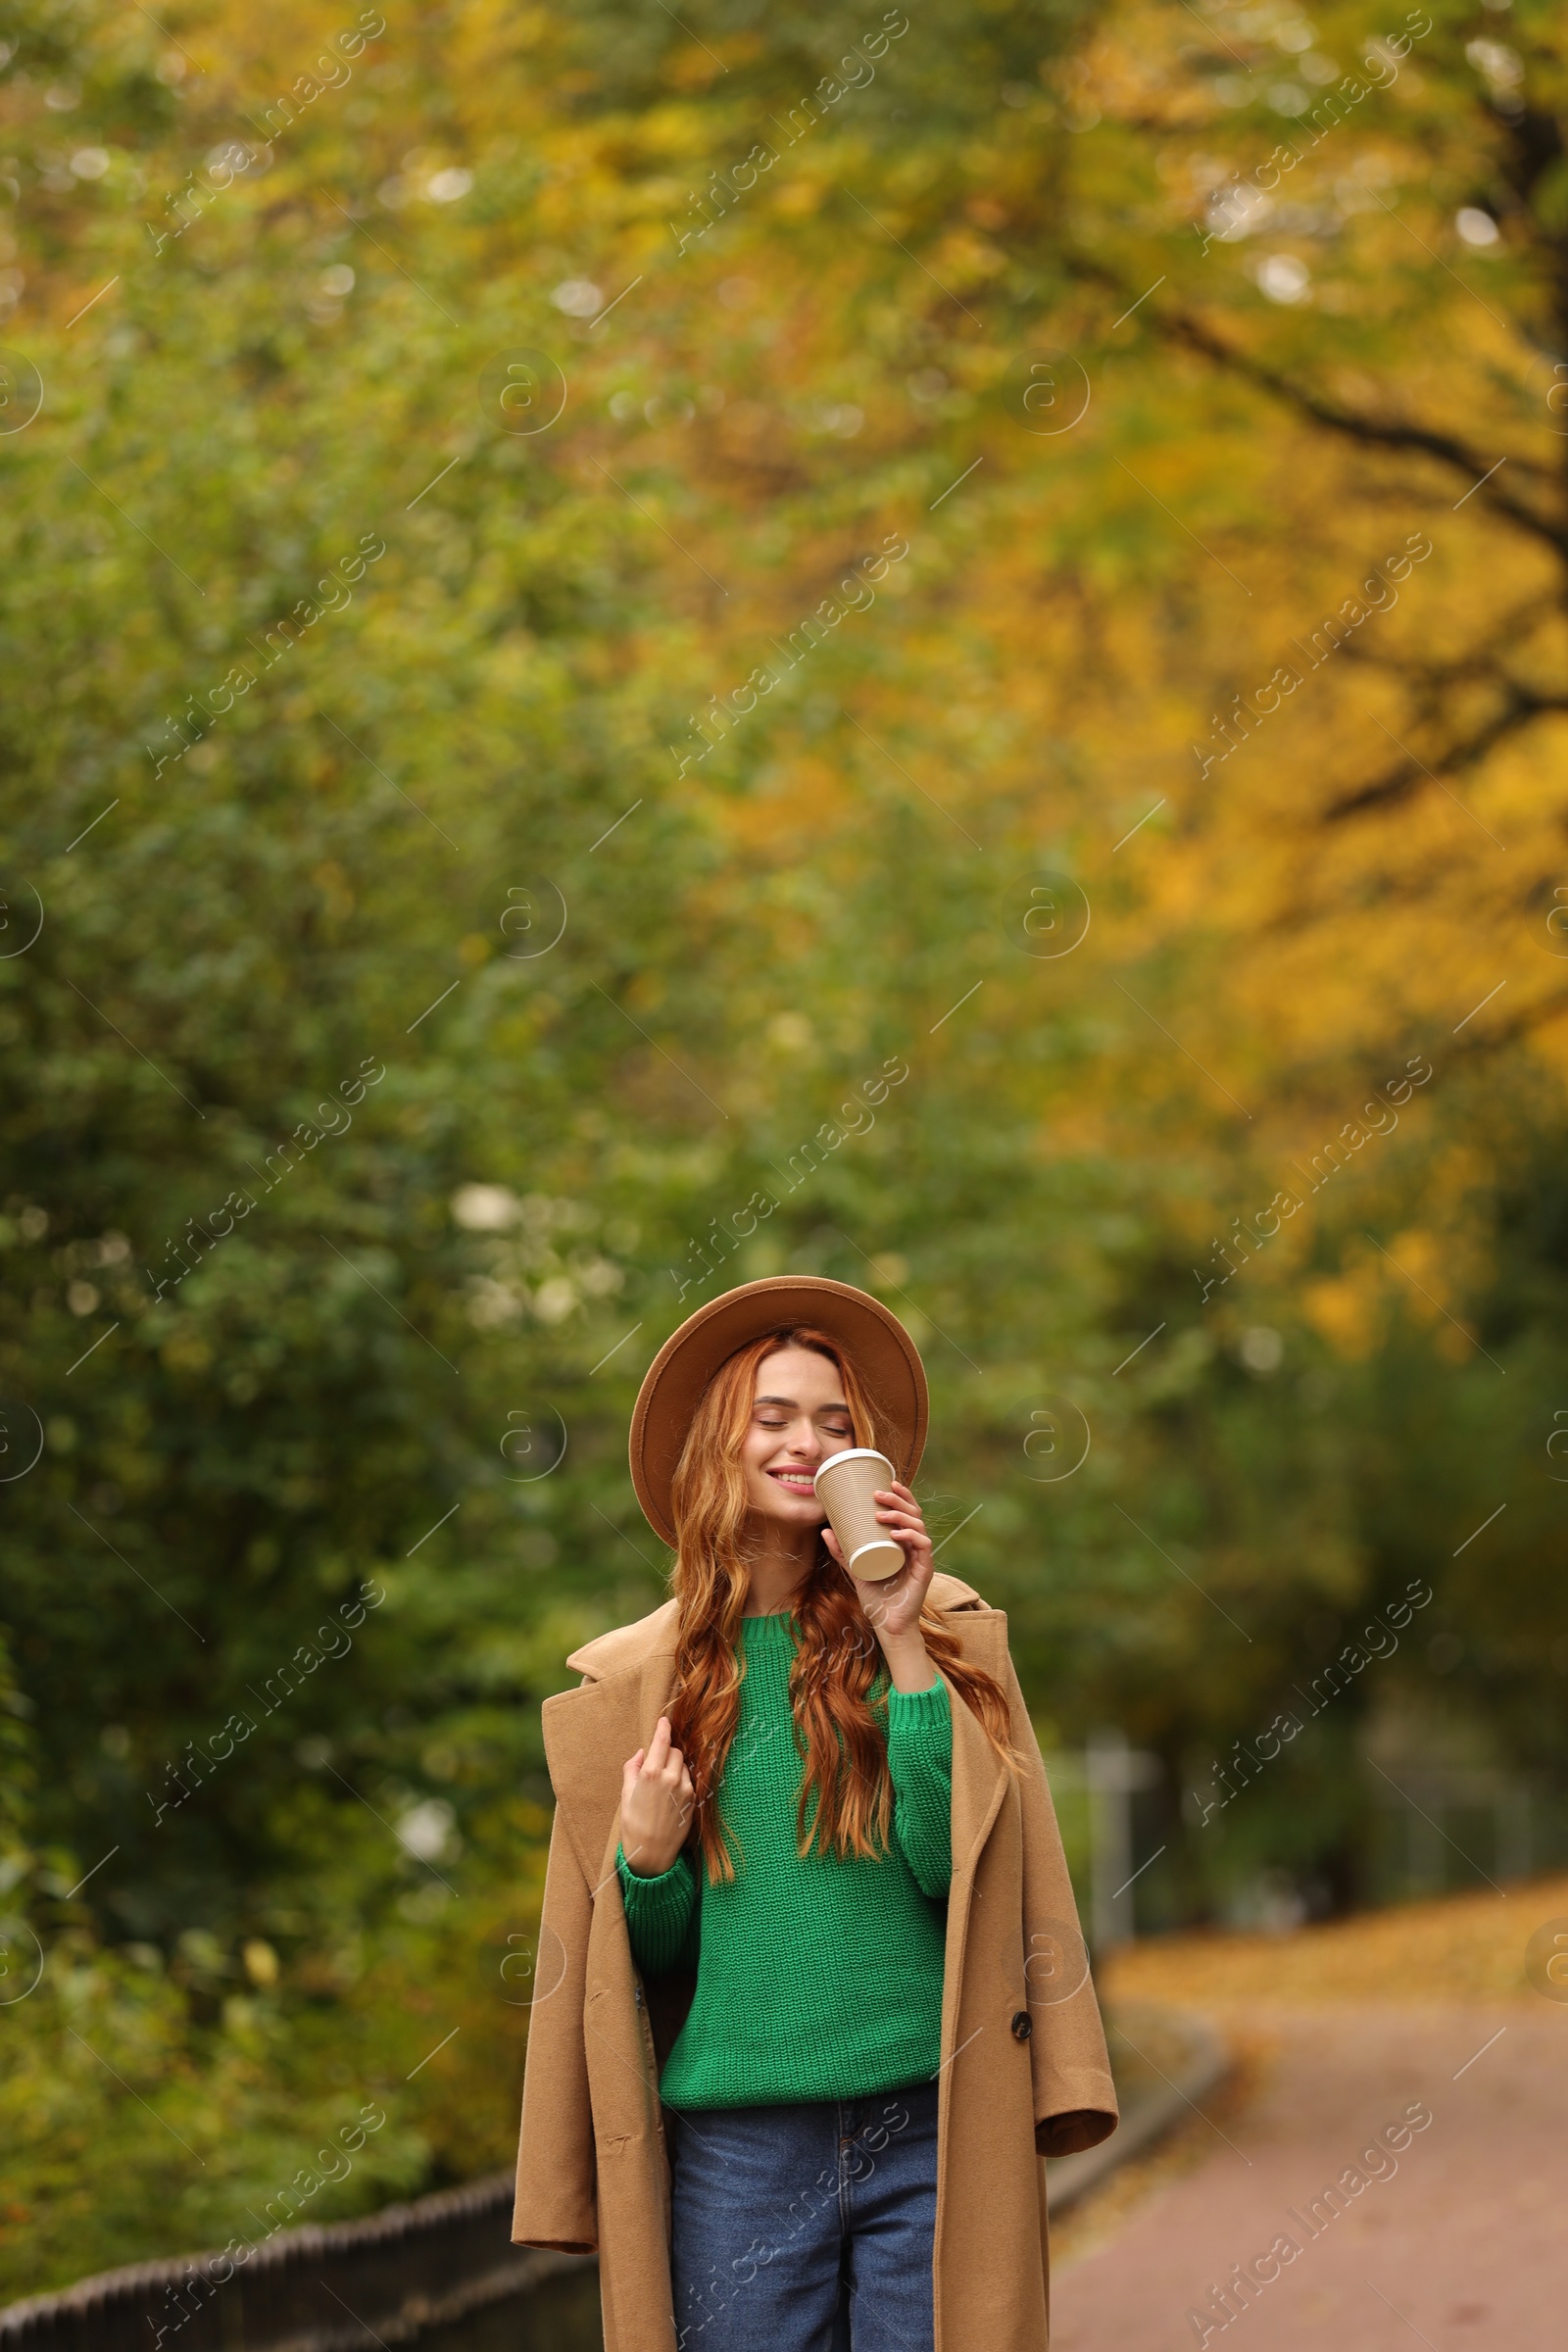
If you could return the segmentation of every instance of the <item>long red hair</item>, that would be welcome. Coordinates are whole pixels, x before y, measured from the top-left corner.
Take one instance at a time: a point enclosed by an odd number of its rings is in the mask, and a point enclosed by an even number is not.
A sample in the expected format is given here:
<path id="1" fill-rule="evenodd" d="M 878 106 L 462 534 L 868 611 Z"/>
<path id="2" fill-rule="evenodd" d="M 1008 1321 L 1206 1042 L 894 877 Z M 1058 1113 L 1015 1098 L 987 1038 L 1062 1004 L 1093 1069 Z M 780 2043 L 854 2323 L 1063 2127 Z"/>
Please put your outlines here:
<path id="1" fill-rule="evenodd" d="M 874 1410 L 851 1359 L 834 1339 L 810 1327 L 790 1327 L 757 1338 L 731 1355 L 712 1376 L 698 1404 L 672 1482 L 671 1499 L 679 1548 L 671 1586 L 678 1607 L 676 1664 L 669 1712 L 675 1743 L 684 1753 L 695 1790 L 695 1835 L 710 1883 L 735 1876 L 729 1841 L 716 1799 L 739 1714 L 743 1663 L 735 1649 L 748 1590 L 747 1500 L 741 1449 L 752 1419 L 758 1368 L 771 1353 L 793 1345 L 832 1360 L 841 1377 L 856 1446 L 879 1445 Z M 816 1555 L 794 1603 L 799 1642 L 789 1683 L 797 1744 L 805 1763 L 797 1815 L 798 1850 L 871 1858 L 887 1852 L 893 1805 L 884 1724 L 867 1697 L 881 1662 L 879 1644 L 854 1587 L 819 1539 Z M 1008 1770 L 1017 1771 L 1006 1693 L 995 1677 L 966 1661 L 942 1610 L 928 1599 L 920 1611 L 920 1632 L 933 1661 L 978 1719 Z"/>

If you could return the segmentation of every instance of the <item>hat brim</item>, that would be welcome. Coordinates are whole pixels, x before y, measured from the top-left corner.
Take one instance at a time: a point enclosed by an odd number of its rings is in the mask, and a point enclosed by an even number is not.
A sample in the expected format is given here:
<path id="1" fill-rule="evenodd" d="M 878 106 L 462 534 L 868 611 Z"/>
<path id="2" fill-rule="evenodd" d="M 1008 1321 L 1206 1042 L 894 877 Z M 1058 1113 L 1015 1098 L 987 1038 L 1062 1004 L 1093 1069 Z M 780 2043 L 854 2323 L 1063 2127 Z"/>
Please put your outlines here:
<path id="1" fill-rule="evenodd" d="M 671 1488 L 675 1470 L 702 1394 L 722 1363 L 751 1340 L 789 1326 L 814 1326 L 842 1345 L 872 1401 L 880 1446 L 894 1463 L 901 1482 L 908 1483 L 919 1463 L 928 1425 L 928 1391 L 921 1359 L 912 1340 L 895 1315 L 872 1296 L 851 1285 L 811 1276 L 774 1276 L 742 1286 L 711 1300 L 681 1325 L 664 1344 L 644 1377 L 633 1413 L 629 1441 L 630 1471 L 638 1499 L 654 1531 L 673 1549 L 677 1542 L 671 1507 Z"/>

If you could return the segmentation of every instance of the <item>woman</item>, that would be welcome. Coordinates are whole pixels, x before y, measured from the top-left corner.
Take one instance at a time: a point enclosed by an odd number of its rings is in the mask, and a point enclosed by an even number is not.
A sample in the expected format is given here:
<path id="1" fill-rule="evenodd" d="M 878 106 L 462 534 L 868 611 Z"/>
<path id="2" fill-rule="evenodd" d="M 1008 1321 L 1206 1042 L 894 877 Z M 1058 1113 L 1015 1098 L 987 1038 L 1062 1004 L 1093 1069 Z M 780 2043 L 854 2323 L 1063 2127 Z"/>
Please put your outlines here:
<path id="1" fill-rule="evenodd" d="M 700 1310 L 666 1343 L 645 1380 L 632 1422 L 632 1476 L 649 1521 L 677 1553 L 670 1602 L 573 1654 L 583 1685 L 544 1703 L 546 1749 L 557 1797 L 523 2099 L 514 2241 L 600 2251 L 607 2352 L 1043 2352 L 1047 2337 L 1043 2155 L 1092 2145 L 1114 2128 L 1115 2098 L 1044 1775 L 1005 1644 L 1005 1621 L 955 1578 L 934 1575 L 929 1538 L 911 1489 L 928 1412 L 923 1371 L 909 1335 L 878 1301 L 843 1284 L 784 1276 L 745 1286 Z M 849 1579 L 810 1482 L 817 1464 L 848 1445 L 876 1445 L 900 1470 L 878 1510 L 906 1564 L 881 1586 Z"/>

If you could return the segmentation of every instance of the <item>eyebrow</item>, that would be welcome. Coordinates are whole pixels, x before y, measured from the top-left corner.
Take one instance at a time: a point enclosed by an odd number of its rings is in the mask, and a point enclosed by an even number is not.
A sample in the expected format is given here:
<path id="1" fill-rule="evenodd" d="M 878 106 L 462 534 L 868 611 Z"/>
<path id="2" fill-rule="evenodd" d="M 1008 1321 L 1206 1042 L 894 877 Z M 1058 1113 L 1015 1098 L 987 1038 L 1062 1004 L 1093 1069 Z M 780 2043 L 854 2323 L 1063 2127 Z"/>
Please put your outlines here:
<path id="1" fill-rule="evenodd" d="M 754 1398 L 754 1406 L 770 1405 L 796 1409 L 798 1400 L 786 1396 L 764 1396 Z M 848 1410 L 847 1403 L 842 1401 L 818 1406 L 818 1411 L 835 1411 L 844 1412 Z"/>

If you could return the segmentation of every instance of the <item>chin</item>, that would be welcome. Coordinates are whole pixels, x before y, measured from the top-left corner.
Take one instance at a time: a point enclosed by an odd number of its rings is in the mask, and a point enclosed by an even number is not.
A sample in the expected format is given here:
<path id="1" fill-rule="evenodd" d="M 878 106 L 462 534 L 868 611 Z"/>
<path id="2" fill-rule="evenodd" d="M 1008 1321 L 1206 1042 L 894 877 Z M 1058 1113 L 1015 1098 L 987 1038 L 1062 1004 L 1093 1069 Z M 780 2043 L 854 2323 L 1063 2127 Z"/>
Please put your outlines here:
<path id="1" fill-rule="evenodd" d="M 768 1481 L 760 1497 L 754 1498 L 754 1507 L 765 1516 L 777 1517 L 795 1524 L 826 1525 L 826 1513 L 813 1494 L 791 1494 Z"/>

